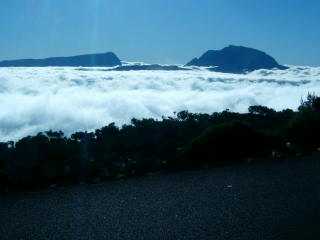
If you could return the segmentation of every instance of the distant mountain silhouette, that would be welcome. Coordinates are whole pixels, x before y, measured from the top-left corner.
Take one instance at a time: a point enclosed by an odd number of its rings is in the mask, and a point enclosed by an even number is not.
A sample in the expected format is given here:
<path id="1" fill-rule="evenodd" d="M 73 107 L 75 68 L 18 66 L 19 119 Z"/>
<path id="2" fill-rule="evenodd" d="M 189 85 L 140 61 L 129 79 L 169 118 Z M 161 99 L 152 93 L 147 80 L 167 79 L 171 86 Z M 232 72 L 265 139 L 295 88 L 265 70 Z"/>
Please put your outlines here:
<path id="1" fill-rule="evenodd" d="M 150 70 L 156 71 L 160 70 L 165 71 L 173 71 L 186 70 L 190 70 L 190 69 L 173 65 L 168 65 L 150 64 L 137 64 L 133 65 L 119 66 L 117 67 L 109 70 L 112 71 L 140 71 L 145 70 L 152 71 Z"/>
<path id="2" fill-rule="evenodd" d="M 211 67 L 210 70 L 219 72 L 234 73 L 243 73 L 252 71 L 260 69 L 274 69 L 274 68 L 283 70 L 288 68 L 278 64 L 275 59 L 263 52 L 255 49 L 241 46 L 235 46 L 231 45 L 221 50 L 209 50 L 199 58 L 195 58 L 185 66 L 198 66 Z"/>
<path id="3" fill-rule="evenodd" d="M 99 54 L 90 54 L 82 55 L 67 57 L 57 57 L 41 59 L 26 59 L 6 61 L 0 61 L 0 67 L 36 67 L 59 66 L 68 66 L 99 67 L 111 67 L 121 65 L 121 61 L 115 54 L 111 52 Z"/>

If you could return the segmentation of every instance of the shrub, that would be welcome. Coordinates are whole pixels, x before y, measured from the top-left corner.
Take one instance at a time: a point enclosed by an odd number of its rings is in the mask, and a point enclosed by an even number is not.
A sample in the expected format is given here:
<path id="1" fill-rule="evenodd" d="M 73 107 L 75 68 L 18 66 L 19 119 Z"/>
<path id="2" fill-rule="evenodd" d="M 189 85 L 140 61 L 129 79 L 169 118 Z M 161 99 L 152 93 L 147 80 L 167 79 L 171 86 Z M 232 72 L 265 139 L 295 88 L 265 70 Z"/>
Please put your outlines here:
<path id="1" fill-rule="evenodd" d="M 316 96 L 315 94 L 311 94 L 309 93 L 306 100 L 301 99 L 301 103 L 298 109 L 300 112 L 307 111 L 320 112 L 320 97 Z"/>
<path id="2" fill-rule="evenodd" d="M 294 143 L 296 147 L 302 151 L 311 151 L 316 149 L 320 147 L 320 137 L 319 139 L 320 132 L 320 97 L 314 96 L 316 95 L 309 94 L 306 100 L 302 100 L 301 104 L 299 108 L 299 111 L 291 121 L 289 121 L 287 131 L 287 136 L 289 140 Z"/>
<path id="3" fill-rule="evenodd" d="M 271 149 L 270 140 L 263 134 L 256 131 L 247 125 L 240 122 L 229 122 L 231 123 L 226 123 L 215 125 L 205 130 L 203 134 L 193 140 L 191 144 L 186 148 L 183 155 L 188 160 L 186 161 L 196 165 L 206 163 L 216 165 L 226 164 L 231 162 L 244 160 L 245 158 L 254 157 L 267 154 Z"/>
<path id="4" fill-rule="evenodd" d="M 276 113 L 276 111 L 265 106 L 255 105 L 257 106 L 250 106 L 248 109 L 249 113 L 254 114 L 265 116 L 269 116 Z"/>

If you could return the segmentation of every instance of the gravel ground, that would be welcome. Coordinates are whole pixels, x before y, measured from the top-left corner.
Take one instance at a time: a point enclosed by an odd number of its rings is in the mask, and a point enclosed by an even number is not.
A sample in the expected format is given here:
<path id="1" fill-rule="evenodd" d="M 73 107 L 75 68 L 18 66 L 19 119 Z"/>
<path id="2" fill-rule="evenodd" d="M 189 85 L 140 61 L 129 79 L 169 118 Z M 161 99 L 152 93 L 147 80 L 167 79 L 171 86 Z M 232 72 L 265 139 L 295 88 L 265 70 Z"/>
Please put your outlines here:
<path id="1" fill-rule="evenodd" d="M 83 185 L 74 187 L 54 189 L 37 193 L 23 193 L 0 197 L 0 239 L 60 239 L 216 239 L 320 239 L 320 157 L 315 156 L 310 159 L 258 164 L 246 166 L 236 166 L 217 169 L 161 175 L 156 175 L 124 181 L 112 182 L 95 185 Z"/>

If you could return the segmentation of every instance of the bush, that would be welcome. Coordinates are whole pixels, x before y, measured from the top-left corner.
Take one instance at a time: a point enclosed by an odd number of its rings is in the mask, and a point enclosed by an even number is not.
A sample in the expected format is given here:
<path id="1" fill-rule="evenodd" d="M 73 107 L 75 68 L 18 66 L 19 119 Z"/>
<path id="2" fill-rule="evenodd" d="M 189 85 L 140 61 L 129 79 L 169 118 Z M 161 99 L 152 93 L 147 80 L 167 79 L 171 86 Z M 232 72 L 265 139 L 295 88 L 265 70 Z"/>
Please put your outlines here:
<path id="1" fill-rule="evenodd" d="M 320 137 L 319 139 L 320 131 L 320 98 L 313 95 L 309 94 L 306 100 L 301 102 L 301 104 L 299 108 L 299 112 L 289 121 L 287 129 L 287 136 L 288 140 L 294 144 L 298 151 L 308 152 L 309 151 L 315 150 L 320 147 Z"/>
<path id="2" fill-rule="evenodd" d="M 230 123 L 226 123 L 215 125 L 205 130 L 203 134 L 193 140 L 191 144 L 186 149 L 183 155 L 187 160 L 189 162 L 196 165 L 206 163 L 204 164 L 216 165 L 227 164 L 231 162 L 237 162 L 242 161 L 247 158 L 255 157 L 265 155 L 271 152 L 272 147 L 271 140 L 263 134 L 240 122 L 232 122 Z"/>
<path id="3" fill-rule="evenodd" d="M 248 109 L 249 113 L 254 114 L 265 116 L 269 116 L 276 113 L 276 111 L 265 106 L 255 105 L 257 106 L 250 106 Z"/>
<path id="4" fill-rule="evenodd" d="M 308 111 L 316 112 L 320 112 L 320 97 L 316 96 L 315 94 L 311 94 L 309 93 L 306 100 L 301 99 L 301 103 L 298 109 L 300 113 L 301 112 Z"/>

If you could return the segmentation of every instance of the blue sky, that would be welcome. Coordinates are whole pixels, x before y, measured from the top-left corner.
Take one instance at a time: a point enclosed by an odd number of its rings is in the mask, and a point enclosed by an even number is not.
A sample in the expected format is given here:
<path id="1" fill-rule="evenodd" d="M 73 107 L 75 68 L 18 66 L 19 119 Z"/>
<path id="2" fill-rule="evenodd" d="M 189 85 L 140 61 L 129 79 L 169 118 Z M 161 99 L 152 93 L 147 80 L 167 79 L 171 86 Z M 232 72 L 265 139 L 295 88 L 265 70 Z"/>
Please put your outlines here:
<path id="1" fill-rule="evenodd" d="M 218 49 L 231 44 L 249 46 L 263 50 L 272 55 L 280 62 L 285 64 L 306 65 L 315 65 L 320 66 L 320 0 L 163 0 L 1 0 L 0 7 L 0 59 L 9 59 L 33 57 L 62 56 L 98 52 L 113 51 L 123 60 L 154 62 L 163 63 L 185 63 L 209 49 Z"/>

